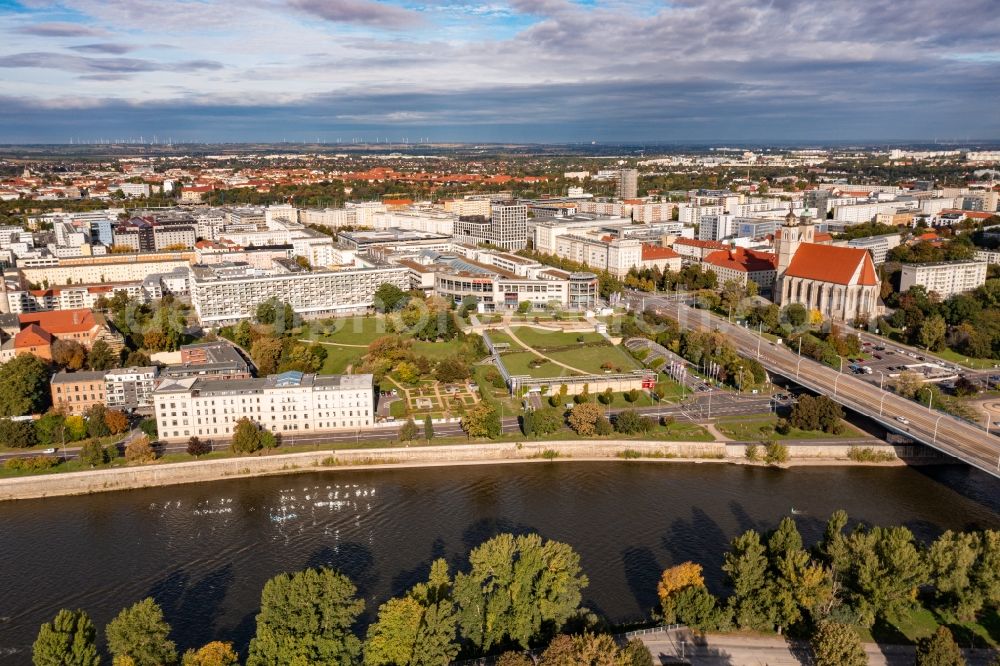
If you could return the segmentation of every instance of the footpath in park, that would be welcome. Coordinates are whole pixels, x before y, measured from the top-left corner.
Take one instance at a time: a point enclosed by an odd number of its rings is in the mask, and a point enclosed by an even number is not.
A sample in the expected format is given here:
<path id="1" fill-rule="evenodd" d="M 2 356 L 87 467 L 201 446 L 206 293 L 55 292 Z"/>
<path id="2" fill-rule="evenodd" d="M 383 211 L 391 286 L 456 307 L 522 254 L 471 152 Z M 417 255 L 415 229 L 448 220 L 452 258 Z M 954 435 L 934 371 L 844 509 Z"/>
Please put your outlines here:
<path id="1" fill-rule="evenodd" d="M 688 664 L 696 666 L 810 666 L 814 663 L 808 643 L 791 641 L 778 637 L 712 634 L 695 635 L 688 628 L 645 635 L 641 637 L 653 656 L 655 664 Z M 915 659 L 915 650 L 913 646 L 863 643 L 870 666 L 912 666 Z M 987 666 L 996 654 L 993 650 L 963 650 L 968 666 Z"/>

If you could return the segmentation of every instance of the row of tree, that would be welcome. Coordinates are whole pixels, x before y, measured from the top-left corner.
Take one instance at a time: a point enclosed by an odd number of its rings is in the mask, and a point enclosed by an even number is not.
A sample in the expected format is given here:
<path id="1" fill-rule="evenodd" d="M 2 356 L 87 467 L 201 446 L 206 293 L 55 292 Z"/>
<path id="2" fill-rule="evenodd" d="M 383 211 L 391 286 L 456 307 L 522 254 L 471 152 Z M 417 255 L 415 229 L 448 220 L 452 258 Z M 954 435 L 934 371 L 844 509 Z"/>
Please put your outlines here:
<path id="1" fill-rule="evenodd" d="M 922 601 L 961 622 L 973 621 L 984 609 L 1000 606 L 1000 532 L 946 532 L 928 546 L 918 541 L 906 527 L 857 526 L 847 533 L 848 515 L 838 510 L 829 519 L 822 541 L 807 550 L 793 518 L 784 518 L 776 530 L 765 535 L 752 529 L 734 538 L 722 566 L 729 595 L 724 599 L 716 598 L 706 587 L 698 564 L 687 562 L 664 571 L 658 587 L 663 620 L 708 630 L 740 630 L 789 632 L 808 637 L 828 623 L 850 627 L 870 628 L 878 622 L 895 623 L 907 617 Z"/>
<path id="2" fill-rule="evenodd" d="M 549 666 L 576 664 L 647 666 L 652 662 L 640 642 L 621 651 L 611 640 L 589 633 L 599 624 L 595 616 L 581 607 L 582 591 L 589 583 L 580 566 L 580 557 L 570 546 L 533 535 L 500 534 L 469 552 L 467 569 L 452 574 L 444 559 L 433 562 L 427 580 L 379 606 L 377 618 L 362 636 L 355 628 L 366 603 L 349 577 L 323 567 L 274 576 L 263 588 L 255 632 L 245 662 L 248 666 L 283 666 L 294 664 L 389 666 L 445 666 L 461 654 L 471 656 L 508 651 L 501 663 L 519 665 L 518 651 L 548 646 L 539 663 Z M 123 610 L 105 628 L 107 647 L 116 666 L 163 666 L 180 662 L 185 666 L 232 666 L 240 661 L 231 643 L 214 642 L 179 655 L 168 624 L 155 600 L 147 598 Z M 84 611 L 63 610 L 41 627 L 32 653 L 36 666 L 96 666 L 102 660 L 96 644 L 96 629 Z M 567 628 L 579 636 L 559 635 Z"/>

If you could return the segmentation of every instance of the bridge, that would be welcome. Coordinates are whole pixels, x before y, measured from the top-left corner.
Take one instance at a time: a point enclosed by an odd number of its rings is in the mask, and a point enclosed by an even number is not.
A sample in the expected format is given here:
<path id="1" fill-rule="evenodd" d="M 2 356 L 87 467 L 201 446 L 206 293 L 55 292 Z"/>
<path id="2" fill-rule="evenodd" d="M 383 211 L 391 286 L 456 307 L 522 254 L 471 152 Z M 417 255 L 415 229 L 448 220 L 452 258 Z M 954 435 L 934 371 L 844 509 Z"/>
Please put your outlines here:
<path id="1" fill-rule="evenodd" d="M 642 308 L 675 318 L 682 327 L 704 331 L 719 330 L 740 354 L 757 360 L 770 372 L 784 377 L 819 394 L 825 395 L 851 410 L 876 421 L 889 431 L 901 434 L 1000 478 L 1000 438 L 987 432 L 985 428 L 942 412 L 935 411 L 855 377 L 794 353 L 780 345 L 772 343 L 751 331 L 701 310 L 693 309 L 679 299 L 666 296 L 641 295 Z"/>

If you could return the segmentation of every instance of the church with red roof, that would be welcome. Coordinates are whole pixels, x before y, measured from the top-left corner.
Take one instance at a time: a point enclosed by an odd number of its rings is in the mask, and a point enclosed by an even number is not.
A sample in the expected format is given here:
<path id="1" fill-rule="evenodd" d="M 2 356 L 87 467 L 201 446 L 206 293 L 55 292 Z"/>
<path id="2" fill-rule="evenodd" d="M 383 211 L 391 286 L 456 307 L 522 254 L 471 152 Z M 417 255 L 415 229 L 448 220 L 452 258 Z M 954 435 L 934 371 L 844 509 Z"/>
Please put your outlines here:
<path id="1" fill-rule="evenodd" d="M 817 244 L 815 228 L 811 219 L 804 216 L 799 218 L 789 211 L 780 234 L 776 239 L 777 273 L 777 285 L 774 301 L 783 307 L 792 303 L 800 303 L 811 311 L 817 311 L 826 319 L 851 322 L 858 320 L 870 320 L 879 314 L 880 281 L 870 254 L 866 249 Z"/>

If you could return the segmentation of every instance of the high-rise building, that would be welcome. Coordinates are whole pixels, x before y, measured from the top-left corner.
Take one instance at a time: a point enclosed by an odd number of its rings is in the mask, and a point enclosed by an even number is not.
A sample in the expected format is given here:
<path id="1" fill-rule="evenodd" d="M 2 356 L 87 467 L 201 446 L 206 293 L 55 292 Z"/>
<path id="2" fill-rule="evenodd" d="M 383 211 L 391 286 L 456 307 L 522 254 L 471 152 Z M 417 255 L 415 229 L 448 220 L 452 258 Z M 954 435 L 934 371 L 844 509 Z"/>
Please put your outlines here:
<path id="1" fill-rule="evenodd" d="M 638 171 L 635 169 L 623 169 L 618 172 L 618 177 L 616 187 L 616 197 L 622 199 L 633 199 L 637 197 L 638 191 Z"/>
<path id="2" fill-rule="evenodd" d="M 456 242 L 474 245 L 485 243 L 509 251 L 516 251 L 524 248 L 527 243 L 527 206 L 510 202 L 502 202 L 491 205 L 491 220 L 480 216 L 461 217 L 454 224 Z"/>

